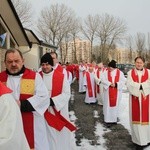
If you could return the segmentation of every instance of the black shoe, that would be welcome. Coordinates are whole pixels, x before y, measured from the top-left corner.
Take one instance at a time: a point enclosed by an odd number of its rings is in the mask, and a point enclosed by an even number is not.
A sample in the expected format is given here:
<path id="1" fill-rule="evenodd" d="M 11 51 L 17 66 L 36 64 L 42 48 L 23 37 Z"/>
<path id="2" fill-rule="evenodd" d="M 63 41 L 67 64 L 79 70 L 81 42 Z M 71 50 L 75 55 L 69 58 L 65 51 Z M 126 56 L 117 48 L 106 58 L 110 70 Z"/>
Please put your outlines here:
<path id="1" fill-rule="evenodd" d="M 86 90 L 85 92 L 81 92 L 81 94 L 86 94 Z"/>
<path id="2" fill-rule="evenodd" d="M 104 123 L 104 124 L 107 128 L 111 128 L 112 124 L 110 123 Z"/>
<path id="3" fill-rule="evenodd" d="M 93 103 L 95 102 L 89 104 L 94 105 L 98 104 L 96 103 L 98 102 Z"/>
<path id="4" fill-rule="evenodd" d="M 147 145 L 146 146 L 142 146 L 137 144 L 135 144 L 136 146 L 136 150 L 144 150 L 144 149 Z"/>

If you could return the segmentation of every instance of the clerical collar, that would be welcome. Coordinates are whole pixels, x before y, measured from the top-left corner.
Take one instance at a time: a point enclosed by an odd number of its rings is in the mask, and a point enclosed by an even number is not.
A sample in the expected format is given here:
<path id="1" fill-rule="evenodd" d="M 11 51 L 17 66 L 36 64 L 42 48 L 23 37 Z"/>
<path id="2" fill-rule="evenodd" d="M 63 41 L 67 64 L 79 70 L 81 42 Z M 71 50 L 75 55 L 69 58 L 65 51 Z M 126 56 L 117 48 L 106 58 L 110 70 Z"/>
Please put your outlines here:
<path id="1" fill-rule="evenodd" d="M 8 71 L 8 69 L 6 69 L 6 72 L 8 75 L 17 76 L 24 73 L 25 69 L 24 65 L 21 70 L 18 72 L 13 74 Z"/>
<path id="2" fill-rule="evenodd" d="M 142 69 L 137 69 L 136 67 L 136 70 L 141 71 L 143 71 L 143 67 Z"/>

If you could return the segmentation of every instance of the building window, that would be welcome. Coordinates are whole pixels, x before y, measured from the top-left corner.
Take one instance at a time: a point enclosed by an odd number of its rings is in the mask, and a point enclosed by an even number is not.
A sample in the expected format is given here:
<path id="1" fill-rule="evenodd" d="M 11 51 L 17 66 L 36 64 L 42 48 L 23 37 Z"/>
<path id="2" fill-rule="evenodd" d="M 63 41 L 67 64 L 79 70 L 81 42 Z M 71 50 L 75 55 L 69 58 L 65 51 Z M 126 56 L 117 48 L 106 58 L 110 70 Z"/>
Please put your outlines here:
<path id="1" fill-rule="evenodd" d="M 0 35 L 5 34 L 3 33 L 7 33 L 6 32 L 2 25 L 0 23 Z M 2 48 L 6 48 L 6 41 L 3 46 L 2 47 Z"/>

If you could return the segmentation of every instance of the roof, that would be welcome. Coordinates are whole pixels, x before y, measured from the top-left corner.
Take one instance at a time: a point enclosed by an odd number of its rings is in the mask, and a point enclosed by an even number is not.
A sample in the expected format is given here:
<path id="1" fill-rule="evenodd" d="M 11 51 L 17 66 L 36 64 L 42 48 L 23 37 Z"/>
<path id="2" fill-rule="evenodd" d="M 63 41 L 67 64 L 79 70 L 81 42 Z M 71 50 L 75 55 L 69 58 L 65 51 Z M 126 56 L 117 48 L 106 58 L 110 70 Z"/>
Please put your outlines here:
<path id="1" fill-rule="evenodd" d="M 39 40 L 39 38 L 35 35 L 33 31 L 26 28 L 24 28 L 25 32 L 26 32 L 27 36 L 31 43 L 35 44 L 39 44 L 39 45 L 51 48 L 57 49 L 58 47 L 50 44 L 42 41 L 43 40 Z"/>
<path id="2" fill-rule="evenodd" d="M 45 46 L 51 48 L 57 49 L 58 47 L 45 42 L 44 42 L 41 40 L 40 42 L 42 46 Z"/>
<path id="3" fill-rule="evenodd" d="M 24 28 L 25 31 L 29 40 L 31 43 L 40 44 L 40 40 L 38 38 L 34 33 L 33 31 L 28 29 Z"/>
<path id="4" fill-rule="evenodd" d="M 0 18 L 3 22 L 7 28 L 7 29 L 10 33 L 13 38 L 18 46 L 29 46 L 31 48 L 32 45 L 31 44 L 25 32 L 20 20 L 14 7 L 11 1 L 12 0 L 0 0 Z"/>

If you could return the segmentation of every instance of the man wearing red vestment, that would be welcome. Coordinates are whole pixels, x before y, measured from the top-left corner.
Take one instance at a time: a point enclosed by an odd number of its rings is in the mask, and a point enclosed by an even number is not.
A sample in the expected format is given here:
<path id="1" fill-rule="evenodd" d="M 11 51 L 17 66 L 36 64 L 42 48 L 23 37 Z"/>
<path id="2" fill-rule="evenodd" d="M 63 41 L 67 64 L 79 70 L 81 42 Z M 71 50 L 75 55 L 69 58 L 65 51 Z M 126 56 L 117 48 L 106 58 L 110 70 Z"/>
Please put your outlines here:
<path id="1" fill-rule="evenodd" d="M 70 86 L 66 76 L 61 72 L 57 70 L 53 69 L 53 64 L 54 64 L 52 56 L 48 53 L 47 53 L 43 55 L 41 59 L 41 66 L 42 70 L 41 74 L 43 78 L 43 80 L 49 92 L 50 102 L 51 100 L 50 105 L 48 109 L 48 112 L 46 112 L 47 118 L 48 116 L 48 114 L 52 116 L 53 116 L 54 119 L 57 118 L 62 121 L 61 125 L 62 124 L 64 123 L 64 127 L 61 129 L 60 130 L 56 129 L 56 124 L 55 126 L 51 126 L 51 124 L 47 124 L 47 135 L 49 139 L 49 142 L 50 150 L 72 150 L 73 147 L 71 139 L 72 141 L 73 136 L 71 131 L 77 130 L 76 129 L 76 128 L 69 120 L 68 104 L 71 95 L 70 90 Z"/>
<path id="2" fill-rule="evenodd" d="M 116 66 L 116 62 L 117 61 L 113 60 L 108 64 L 108 69 L 105 71 L 101 80 L 101 82 L 103 85 L 103 89 L 104 99 L 103 104 L 104 122 L 109 126 L 117 123 L 118 113 L 119 104 L 122 96 L 122 89 L 124 85 L 126 80 L 124 74 L 119 69 L 118 70 Z"/>
<path id="3" fill-rule="evenodd" d="M 24 60 L 22 54 L 19 50 L 15 49 L 10 49 L 6 51 L 4 60 L 6 68 L 6 70 L 0 73 L 0 80 L 4 83 L 12 90 L 12 94 L 14 98 L 20 107 L 22 116 L 23 122 L 24 131 L 30 147 L 30 149 L 39 150 L 49 150 L 48 140 L 46 136 L 45 137 L 46 131 L 46 127 L 45 120 L 43 116 L 44 113 L 47 109 L 50 103 L 47 90 L 39 73 L 37 73 L 29 69 L 24 66 Z"/>
<path id="4" fill-rule="evenodd" d="M 150 143 L 150 73 L 149 69 L 144 68 L 145 59 L 143 57 L 139 56 L 135 58 L 135 68 L 131 70 L 128 72 L 127 81 L 127 86 L 130 94 L 130 98 L 129 105 L 131 131 L 132 139 L 133 143 L 138 144 L 136 145 L 137 149 L 141 149 Z"/>

